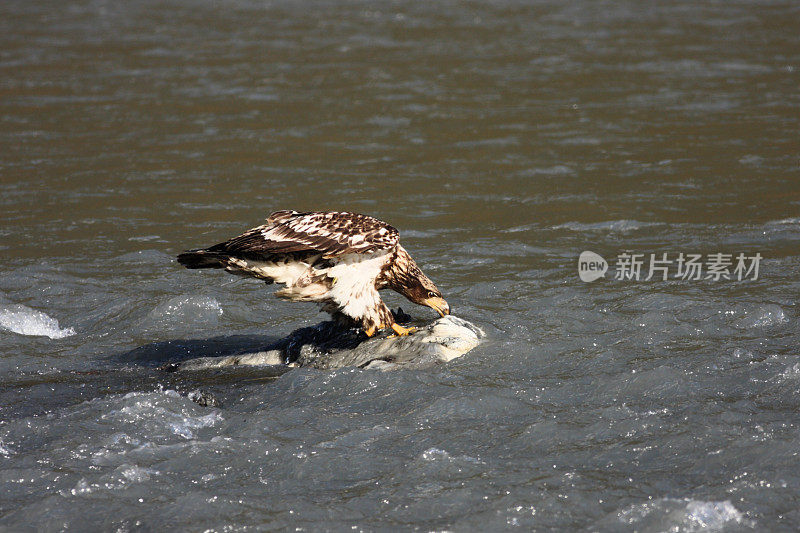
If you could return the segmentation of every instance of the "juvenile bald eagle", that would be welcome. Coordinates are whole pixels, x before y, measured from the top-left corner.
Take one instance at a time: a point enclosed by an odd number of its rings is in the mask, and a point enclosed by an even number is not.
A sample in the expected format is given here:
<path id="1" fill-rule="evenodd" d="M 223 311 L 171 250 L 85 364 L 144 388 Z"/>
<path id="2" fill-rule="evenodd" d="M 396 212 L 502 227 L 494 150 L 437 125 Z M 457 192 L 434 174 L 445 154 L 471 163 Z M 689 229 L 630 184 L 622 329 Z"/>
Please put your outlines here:
<path id="1" fill-rule="evenodd" d="M 178 262 L 188 268 L 222 268 L 232 273 L 284 284 L 285 288 L 276 292 L 276 296 L 289 300 L 317 302 L 340 323 L 361 327 L 370 337 L 379 329 L 391 327 L 397 335 L 406 335 L 413 330 L 396 324 L 391 312 L 381 299 L 378 291 L 387 288 L 398 292 L 414 303 L 431 307 L 442 316 L 449 313 L 449 306 L 436 286 L 421 270 L 399 242 L 399 231 L 386 223 L 366 215 L 344 212 L 311 212 L 279 211 L 270 215 L 265 223 L 225 242 L 203 249 L 190 250 L 177 256 Z"/>

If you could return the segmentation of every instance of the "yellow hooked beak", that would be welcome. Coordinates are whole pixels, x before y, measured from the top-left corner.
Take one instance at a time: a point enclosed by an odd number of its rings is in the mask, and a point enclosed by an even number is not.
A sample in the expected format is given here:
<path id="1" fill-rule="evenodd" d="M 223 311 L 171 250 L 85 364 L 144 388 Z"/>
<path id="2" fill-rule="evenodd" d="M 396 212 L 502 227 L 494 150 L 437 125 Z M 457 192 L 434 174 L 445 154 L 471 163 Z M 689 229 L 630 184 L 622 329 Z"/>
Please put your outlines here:
<path id="1" fill-rule="evenodd" d="M 448 304 L 443 298 L 437 297 L 432 297 L 423 301 L 425 305 L 434 309 L 443 317 L 447 314 L 450 314 L 450 309 Z"/>

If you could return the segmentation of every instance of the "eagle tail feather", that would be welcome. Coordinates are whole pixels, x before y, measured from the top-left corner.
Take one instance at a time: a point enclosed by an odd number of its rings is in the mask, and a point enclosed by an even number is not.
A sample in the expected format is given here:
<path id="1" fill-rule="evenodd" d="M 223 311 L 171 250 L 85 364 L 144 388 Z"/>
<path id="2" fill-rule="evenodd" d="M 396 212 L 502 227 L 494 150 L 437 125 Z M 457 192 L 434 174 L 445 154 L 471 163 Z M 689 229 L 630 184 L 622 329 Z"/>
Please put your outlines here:
<path id="1" fill-rule="evenodd" d="M 184 252 L 178 255 L 177 259 L 179 263 L 189 269 L 214 268 L 226 268 L 223 260 L 226 256 L 221 254 L 209 251 L 205 249 L 198 249 Z"/>

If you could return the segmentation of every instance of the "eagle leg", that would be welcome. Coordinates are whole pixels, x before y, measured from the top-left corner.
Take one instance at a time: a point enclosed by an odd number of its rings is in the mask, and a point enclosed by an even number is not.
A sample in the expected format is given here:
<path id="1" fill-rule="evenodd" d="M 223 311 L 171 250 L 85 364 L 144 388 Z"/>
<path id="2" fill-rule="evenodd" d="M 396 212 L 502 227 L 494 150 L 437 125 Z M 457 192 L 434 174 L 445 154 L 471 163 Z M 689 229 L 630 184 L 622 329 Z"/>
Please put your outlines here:
<path id="1" fill-rule="evenodd" d="M 366 334 L 368 337 L 372 337 L 376 332 L 377 330 L 376 326 L 373 325 L 368 328 L 369 329 L 364 330 Z"/>
<path id="2" fill-rule="evenodd" d="M 416 328 L 412 327 L 406 328 L 394 322 L 391 326 L 392 330 L 396 333 L 392 336 L 407 336 L 416 331 Z"/>

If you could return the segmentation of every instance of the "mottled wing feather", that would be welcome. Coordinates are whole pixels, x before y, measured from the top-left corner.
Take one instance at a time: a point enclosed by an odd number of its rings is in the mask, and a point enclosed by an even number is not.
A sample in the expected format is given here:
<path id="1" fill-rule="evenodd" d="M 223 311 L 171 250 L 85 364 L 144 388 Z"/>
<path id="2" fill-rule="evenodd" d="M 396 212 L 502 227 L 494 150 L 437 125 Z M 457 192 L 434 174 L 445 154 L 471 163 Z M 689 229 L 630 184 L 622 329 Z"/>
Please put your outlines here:
<path id="1" fill-rule="evenodd" d="M 323 253 L 325 257 L 333 257 L 350 253 L 368 253 L 380 250 L 387 250 L 396 246 L 399 238 L 398 231 L 390 225 L 369 216 L 352 213 L 338 212 L 317 212 L 301 213 L 290 211 L 280 211 L 270 215 L 266 224 L 252 229 L 237 237 L 213 247 L 208 250 L 234 254 L 259 255 L 270 255 L 312 251 Z"/>
<path id="2" fill-rule="evenodd" d="M 266 226 L 274 225 L 288 221 L 301 213 L 291 210 L 282 210 L 271 213 L 266 220 Z"/>

